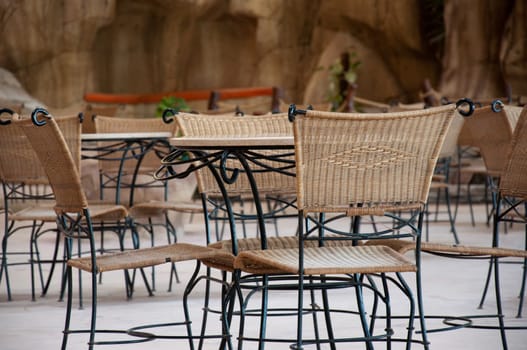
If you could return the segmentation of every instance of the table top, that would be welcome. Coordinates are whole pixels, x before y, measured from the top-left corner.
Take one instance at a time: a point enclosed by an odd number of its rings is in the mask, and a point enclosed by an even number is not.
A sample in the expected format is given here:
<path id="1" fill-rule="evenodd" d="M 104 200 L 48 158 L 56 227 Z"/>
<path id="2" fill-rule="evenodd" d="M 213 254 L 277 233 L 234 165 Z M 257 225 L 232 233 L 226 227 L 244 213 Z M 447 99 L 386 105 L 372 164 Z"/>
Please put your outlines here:
<path id="1" fill-rule="evenodd" d="M 172 138 L 173 134 L 169 132 L 128 132 L 124 133 L 86 133 L 81 135 L 81 141 L 112 141 L 135 140 L 140 140 L 163 139 L 167 139 Z"/>
<path id="2" fill-rule="evenodd" d="M 175 137 L 170 139 L 170 143 L 173 147 L 185 149 L 214 149 L 237 148 L 265 149 L 274 148 L 294 148 L 294 136 L 269 136 L 247 137 L 213 137 Z"/>

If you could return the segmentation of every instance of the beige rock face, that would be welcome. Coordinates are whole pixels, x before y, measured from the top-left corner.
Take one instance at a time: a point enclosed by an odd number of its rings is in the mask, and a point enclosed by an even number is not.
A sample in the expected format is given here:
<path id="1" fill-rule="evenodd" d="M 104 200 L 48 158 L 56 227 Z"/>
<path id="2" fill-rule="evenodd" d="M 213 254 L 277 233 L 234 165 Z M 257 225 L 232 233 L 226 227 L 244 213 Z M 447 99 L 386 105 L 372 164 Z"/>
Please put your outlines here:
<path id="1" fill-rule="evenodd" d="M 286 102 L 321 102 L 325 98 L 327 86 L 327 72 L 319 67 L 328 67 L 345 50 L 354 50 L 362 62 L 358 79 L 358 96 L 383 101 L 398 99 L 408 102 L 417 100 L 422 81 L 427 78 L 447 95 L 480 97 L 504 95 L 505 81 L 511 85 L 513 94 L 527 95 L 526 5 L 524 1 L 498 1 L 472 0 L 468 9 L 465 1 L 445 0 L 444 56 L 439 57 L 429 44 L 423 24 L 431 19 L 422 10 L 429 1 L 411 0 L 287 0 L 155 0 L 68 0 L 0 0 L 0 66 L 14 73 L 29 93 L 51 107 L 64 108 L 81 103 L 84 92 L 144 93 L 194 89 L 274 85 L 285 88 Z"/>

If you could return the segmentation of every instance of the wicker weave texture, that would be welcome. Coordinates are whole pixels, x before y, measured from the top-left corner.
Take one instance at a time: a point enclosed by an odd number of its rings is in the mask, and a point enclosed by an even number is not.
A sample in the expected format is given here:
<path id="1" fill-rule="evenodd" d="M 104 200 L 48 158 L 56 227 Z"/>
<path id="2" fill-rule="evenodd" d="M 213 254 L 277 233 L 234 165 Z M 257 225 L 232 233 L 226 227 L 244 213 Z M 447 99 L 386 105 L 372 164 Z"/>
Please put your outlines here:
<path id="1" fill-rule="evenodd" d="M 45 172 L 38 158 L 24 132 L 13 124 L 0 126 L 0 180 L 10 183 L 43 184 L 48 184 L 48 180 Z M 80 147 L 78 147 L 79 137 L 79 133 L 76 129 L 80 128 L 80 119 L 76 116 L 66 116 L 57 118 L 57 123 L 65 137 L 68 147 L 72 153 L 76 166 L 79 167 L 80 163 Z"/>
<path id="2" fill-rule="evenodd" d="M 81 183 L 78 167 L 76 162 L 77 154 L 80 162 L 80 135 L 81 127 L 77 118 L 77 127 L 72 127 L 72 132 L 68 137 L 70 143 L 75 143 L 74 151 L 71 153 L 65 139 L 54 118 L 46 119 L 46 124 L 39 127 L 35 126 L 30 119 L 21 120 L 16 123 L 25 133 L 42 164 L 55 194 L 56 206 L 56 211 L 71 212 L 78 213 L 88 206 L 87 201 Z"/>
<path id="3" fill-rule="evenodd" d="M 296 156 L 298 205 L 306 212 L 329 212 L 333 211 L 346 212 L 350 215 L 382 214 L 386 211 L 405 209 L 420 209 L 426 203 L 432 176 L 438 155 L 454 113 L 455 105 L 445 106 L 416 111 L 378 114 L 352 114 L 310 111 L 304 116 L 298 115 L 294 124 Z"/>
<path id="4" fill-rule="evenodd" d="M 502 172 L 507 160 L 506 156 L 509 152 L 510 143 L 513 131 L 506 112 L 503 110 L 497 113 L 492 111 L 490 106 L 478 108 L 473 115 L 465 120 L 465 137 L 464 142 L 479 148 L 488 173 L 497 176 Z"/>
<path id="5" fill-rule="evenodd" d="M 305 275 L 325 274 L 358 273 L 403 272 L 416 271 L 416 267 L 411 261 L 401 254 L 386 246 L 342 246 L 340 247 L 321 247 L 304 249 L 304 271 Z M 298 249 L 270 249 L 266 250 L 254 250 L 241 252 L 235 259 L 234 266 L 247 272 L 256 273 L 298 273 L 299 263 Z"/>
<path id="6" fill-rule="evenodd" d="M 448 244 L 431 242 L 421 242 L 421 251 L 431 253 L 439 253 L 463 257 L 468 257 L 472 256 L 481 257 L 485 256 L 490 257 L 527 257 L 527 250 L 492 247 L 458 245 L 452 245 Z M 386 239 L 382 239 L 378 240 L 371 240 L 365 243 L 365 245 L 370 246 L 382 245 L 387 246 L 402 254 L 404 254 L 415 249 L 415 241 Z"/>
<path id="7" fill-rule="evenodd" d="M 97 266 L 96 271 L 99 272 L 146 267 L 158 265 L 171 262 L 175 262 L 199 259 L 219 260 L 223 258 L 229 259 L 231 255 L 218 250 L 192 244 L 180 243 L 169 245 L 138 249 L 122 252 L 97 256 L 96 262 Z M 68 265 L 90 272 L 92 272 L 91 257 L 84 257 L 86 258 L 70 259 Z"/>
<path id="8" fill-rule="evenodd" d="M 145 132 L 168 132 L 174 135 L 177 132 L 175 123 L 168 124 L 163 122 L 162 118 L 124 118 L 97 116 L 94 121 L 95 125 L 95 129 L 97 133 L 122 133 Z M 141 165 L 141 172 L 150 174 L 160 166 L 160 159 L 152 152 L 145 155 Z M 115 161 L 110 161 L 100 160 L 99 165 L 101 171 L 114 172 L 118 170 L 119 162 Z M 124 173 L 134 171 L 136 164 L 136 159 L 124 161 L 123 168 Z M 120 159 L 122 156 L 122 152 L 115 152 L 110 156 L 114 159 Z M 112 144 L 112 142 L 101 142 L 101 145 L 108 144 Z"/>
<path id="9" fill-rule="evenodd" d="M 523 108 L 519 106 L 513 106 L 507 105 L 503 107 L 503 109 L 507 117 L 507 119 L 512 130 L 514 130 L 519 119 L 520 115 L 522 112 Z"/>
<path id="10" fill-rule="evenodd" d="M 453 118 L 440 151 L 439 158 L 453 157 L 457 154 L 458 146 L 458 139 L 462 128 L 464 124 L 464 117 L 462 116 L 456 111 Z"/>
<path id="11" fill-rule="evenodd" d="M 183 135 L 187 137 L 233 137 L 270 136 L 292 136 L 292 125 L 288 120 L 286 114 L 271 114 L 259 116 L 209 115 L 200 115 L 179 113 L 176 118 Z M 295 192 L 295 181 L 294 177 L 283 175 L 276 172 L 268 171 L 266 172 L 253 173 L 260 194 L 286 194 Z M 198 184 L 200 192 L 215 195 L 220 194 L 216 181 L 208 169 L 203 168 L 197 171 Z M 251 194 L 250 186 L 246 176 L 242 174 L 234 184 L 226 186 L 228 193 L 234 195 Z M 242 169 L 240 162 L 235 159 L 227 159 L 226 166 L 231 169 Z M 270 151 L 259 151 L 259 153 L 268 156 L 285 153 L 281 151 Z M 249 164 L 254 171 L 262 168 L 254 164 Z M 273 161 L 261 160 L 265 164 L 273 165 Z"/>
<path id="12" fill-rule="evenodd" d="M 500 189 L 501 195 L 515 197 L 520 199 L 527 200 L 527 115 L 527 107 L 524 107 L 518 119 L 511 144 L 510 148 L 510 152 L 506 166 L 500 180 Z"/>

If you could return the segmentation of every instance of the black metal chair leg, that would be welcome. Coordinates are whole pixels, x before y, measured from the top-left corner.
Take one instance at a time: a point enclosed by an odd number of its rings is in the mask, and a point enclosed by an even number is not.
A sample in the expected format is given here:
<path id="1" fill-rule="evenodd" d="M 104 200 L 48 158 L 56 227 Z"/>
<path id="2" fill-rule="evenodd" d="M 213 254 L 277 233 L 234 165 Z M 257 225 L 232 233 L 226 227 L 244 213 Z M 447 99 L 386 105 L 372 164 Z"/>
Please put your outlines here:
<path id="1" fill-rule="evenodd" d="M 360 317 L 361 325 L 365 339 L 366 339 L 365 344 L 367 350 L 374 350 L 373 345 L 371 341 L 371 336 L 370 329 L 367 318 L 366 318 L 364 302 L 363 294 L 362 285 L 359 284 L 355 286 L 355 293 L 357 304 L 358 310 Z M 355 279 L 358 280 L 360 279 L 358 275 L 355 275 Z"/>
<path id="2" fill-rule="evenodd" d="M 447 209 L 447 213 L 451 229 L 452 234 L 453 234 L 456 245 L 457 244 L 461 243 L 460 242 L 455 226 L 455 218 L 453 214 L 452 214 L 450 198 L 449 192 L 448 188 L 445 188 L 445 198 Z"/>
<path id="3" fill-rule="evenodd" d="M 49 271 L 47 279 L 43 287 L 42 293 L 41 295 L 42 297 L 46 295 L 48 290 L 51 283 L 52 277 L 53 276 L 57 261 L 58 254 L 60 246 L 60 234 L 61 233 L 57 232 L 55 241 L 54 252 L 52 257 L 52 261 L 50 271 Z"/>
<path id="4" fill-rule="evenodd" d="M 67 267 L 64 276 L 65 283 L 67 284 L 67 299 L 66 312 L 65 323 L 63 333 L 62 344 L 61 349 L 66 350 L 69 333 L 70 321 L 71 321 L 72 301 L 72 271 L 71 267 Z"/>
<path id="5" fill-rule="evenodd" d="M 335 338 L 333 330 L 333 328 L 331 320 L 330 311 L 329 300 L 327 290 L 323 290 L 322 292 L 323 304 L 325 314 L 326 328 L 328 336 L 329 339 L 333 339 Z M 336 350 L 336 344 L 334 343 L 330 343 L 330 346 L 331 350 Z M 321 344 L 317 344 L 317 349 L 319 349 Z M 318 331 L 317 333 L 317 338 L 318 336 Z"/>
<path id="6" fill-rule="evenodd" d="M 502 342 L 503 350 L 507 350 L 508 348 L 505 330 L 504 318 L 503 313 L 501 301 L 501 295 L 499 277 L 499 260 L 496 258 L 492 258 L 492 262 L 494 266 L 494 277 L 496 302 L 498 322 L 499 324 L 501 338 Z"/>
<path id="7" fill-rule="evenodd" d="M 6 226 L 5 230 L 4 235 L 2 242 L 2 267 L 0 271 L 0 280 L 1 282 L 2 272 L 3 272 L 6 284 L 7 291 L 8 301 L 12 301 L 12 297 L 10 285 L 10 281 L 8 272 L 7 259 L 7 241 L 8 237 L 7 235 L 8 229 Z"/>
<path id="8" fill-rule="evenodd" d="M 429 344 L 426 325 L 425 315 L 423 302 L 422 283 L 420 256 L 418 254 L 416 257 L 416 263 L 418 270 L 416 273 L 416 288 L 418 308 L 419 315 L 421 328 L 422 340 L 425 350 L 429 350 Z"/>
<path id="9" fill-rule="evenodd" d="M 264 274 L 262 284 L 262 294 L 261 307 L 260 326 L 259 337 L 258 350 L 264 350 L 265 346 L 266 328 L 267 324 L 268 308 L 268 285 L 269 281 L 267 275 Z"/>

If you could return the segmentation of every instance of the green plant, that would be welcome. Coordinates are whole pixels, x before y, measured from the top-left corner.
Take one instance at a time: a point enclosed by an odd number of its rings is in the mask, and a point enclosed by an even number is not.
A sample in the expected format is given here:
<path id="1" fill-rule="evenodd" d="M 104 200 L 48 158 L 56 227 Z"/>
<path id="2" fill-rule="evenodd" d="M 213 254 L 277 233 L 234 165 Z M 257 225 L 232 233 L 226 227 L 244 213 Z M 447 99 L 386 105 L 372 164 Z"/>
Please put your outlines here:
<path id="1" fill-rule="evenodd" d="M 156 108 L 156 115 L 157 117 L 161 117 L 164 111 L 169 108 L 173 109 L 177 111 L 189 112 L 190 111 L 190 107 L 189 107 L 184 99 L 180 97 L 170 96 L 164 96 L 158 104 Z"/>
<path id="2" fill-rule="evenodd" d="M 328 67 L 329 77 L 328 95 L 327 96 L 328 100 L 332 105 L 333 110 L 337 110 L 344 101 L 348 92 L 348 88 L 357 81 L 358 69 L 362 62 L 357 57 L 356 51 L 345 51 L 339 56 L 341 57 Z"/>

